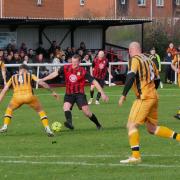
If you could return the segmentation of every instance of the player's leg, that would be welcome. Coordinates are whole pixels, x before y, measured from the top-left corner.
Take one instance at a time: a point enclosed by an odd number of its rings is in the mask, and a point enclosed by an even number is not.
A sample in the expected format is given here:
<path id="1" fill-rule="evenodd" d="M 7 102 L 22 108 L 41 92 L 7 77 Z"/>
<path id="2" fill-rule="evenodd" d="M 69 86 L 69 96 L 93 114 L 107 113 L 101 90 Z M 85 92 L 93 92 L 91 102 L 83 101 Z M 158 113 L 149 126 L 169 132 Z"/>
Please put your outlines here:
<path id="1" fill-rule="evenodd" d="M 95 86 L 92 84 L 91 83 L 90 90 L 90 98 L 88 102 L 89 105 L 92 104 L 94 95 L 94 90 Z"/>
<path id="2" fill-rule="evenodd" d="M 97 129 L 101 129 L 101 127 L 102 127 L 97 118 L 90 110 L 88 105 L 86 95 L 84 94 L 80 94 L 76 95 L 76 102 L 79 109 L 82 110 L 85 115 L 96 125 Z"/>
<path id="3" fill-rule="evenodd" d="M 100 104 L 99 99 L 100 101 L 101 95 L 101 94 L 102 93 L 98 92 L 96 97 L 96 101 L 95 104 L 98 105 Z M 104 86 L 104 80 L 98 80 L 98 82 L 103 89 Z"/>
<path id="4" fill-rule="evenodd" d="M 167 127 L 163 126 L 159 126 L 155 125 L 148 121 L 147 120 L 146 125 L 147 129 L 149 133 L 160 137 L 174 139 L 178 141 L 180 141 L 180 134 L 179 134 L 172 130 Z"/>
<path id="5" fill-rule="evenodd" d="M 9 124 L 10 124 L 12 117 L 14 109 L 15 110 L 21 106 L 21 104 L 17 102 L 15 98 L 12 98 L 12 99 L 9 104 L 5 112 L 4 119 L 4 123 L 1 129 L 0 128 L 0 133 L 6 132 Z"/>
<path id="6" fill-rule="evenodd" d="M 102 127 L 97 118 L 95 115 L 96 114 L 93 114 L 90 110 L 88 105 L 84 105 L 83 107 L 82 105 L 82 110 L 85 115 L 86 116 L 95 124 L 98 130 L 102 128 Z"/>
<path id="7" fill-rule="evenodd" d="M 154 100 L 155 102 L 150 111 L 147 118 L 146 119 L 146 126 L 149 133 L 154 135 L 166 138 L 172 138 L 177 140 L 178 142 L 180 139 L 180 135 L 175 132 L 172 130 L 164 126 L 159 126 L 157 125 L 158 121 L 158 100 Z"/>
<path id="8" fill-rule="evenodd" d="M 177 113 L 174 117 L 179 120 L 180 120 L 180 108 Z M 180 74 L 178 74 L 178 84 L 180 88 Z"/>
<path id="9" fill-rule="evenodd" d="M 140 137 L 139 133 L 138 128 L 139 125 L 143 124 L 148 114 L 149 110 L 153 105 L 154 104 L 150 104 L 150 106 L 146 106 L 146 101 L 138 99 L 136 100 L 135 100 L 131 109 L 127 125 L 129 141 L 130 146 L 132 151 L 132 155 L 127 159 L 125 160 L 121 160 L 120 163 L 137 163 L 141 162 L 140 145 Z"/>
<path id="10" fill-rule="evenodd" d="M 74 127 L 72 123 L 72 115 L 71 110 L 73 106 L 75 101 L 75 97 L 72 95 L 65 95 L 64 98 L 64 104 L 63 108 L 66 120 L 64 123 L 65 127 L 66 127 L 72 130 L 74 129 Z"/>
<path id="11" fill-rule="evenodd" d="M 169 138 L 176 139 L 174 140 L 180 141 L 180 134 L 179 134 L 172 130 L 167 127 L 163 126 L 159 126 L 157 125 L 158 113 L 158 102 L 156 102 L 152 108 L 148 116 L 145 124 L 146 124 L 147 129 L 149 133 L 160 137 Z"/>
<path id="12" fill-rule="evenodd" d="M 54 135 L 49 126 L 49 123 L 48 118 L 44 110 L 43 109 L 42 105 L 41 104 L 36 96 L 32 96 L 31 101 L 27 104 L 32 108 L 38 113 L 42 123 L 45 129 L 45 131 L 47 134 L 47 135 L 51 137 L 54 136 Z"/>

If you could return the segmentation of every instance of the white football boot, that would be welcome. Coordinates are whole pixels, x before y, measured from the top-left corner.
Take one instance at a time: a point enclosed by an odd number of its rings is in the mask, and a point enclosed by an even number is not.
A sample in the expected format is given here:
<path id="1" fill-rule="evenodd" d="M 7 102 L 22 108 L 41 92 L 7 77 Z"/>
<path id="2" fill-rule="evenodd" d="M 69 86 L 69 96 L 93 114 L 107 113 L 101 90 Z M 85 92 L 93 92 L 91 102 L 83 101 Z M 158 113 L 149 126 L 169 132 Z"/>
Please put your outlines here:
<path id="1" fill-rule="evenodd" d="M 125 160 L 121 160 L 120 163 L 123 164 L 136 164 L 141 163 L 141 158 L 136 158 L 131 156 L 130 158 L 129 156 L 129 158 Z"/>
<path id="2" fill-rule="evenodd" d="M 93 101 L 93 98 L 90 98 L 88 102 L 88 105 L 91 105 Z"/>
<path id="3" fill-rule="evenodd" d="M 95 102 L 96 105 L 100 105 L 100 103 L 97 99 Z"/>
<path id="4" fill-rule="evenodd" d="M 7 132 L 7 126 L 5 125 L 0 129 L 0 133 L 4 133 Z"/>
<path id="5" fill-rule="evenodd" d="M 45 126 L 45 130 L 46 134 L 50 137 L 53 137 L 54 135 L 54 134 L 50 129 L 48 125 L 46 128 Z"/>

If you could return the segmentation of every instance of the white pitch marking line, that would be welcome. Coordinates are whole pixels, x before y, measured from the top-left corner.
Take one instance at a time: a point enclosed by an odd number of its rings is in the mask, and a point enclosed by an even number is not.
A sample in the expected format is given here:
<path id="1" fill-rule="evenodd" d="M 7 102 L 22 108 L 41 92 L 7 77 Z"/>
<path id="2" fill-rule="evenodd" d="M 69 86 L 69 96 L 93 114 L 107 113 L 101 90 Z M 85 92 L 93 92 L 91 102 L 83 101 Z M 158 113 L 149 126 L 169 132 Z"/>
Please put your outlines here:
<path id="1" fill-rule="evenodd" d="M 103 166 L 116 167 L 114 166 L 119 167 L 135 167 L 133 166 L 139 167 L 156 168 L 180 168 L 180 165 L 174 165 L 154 164 L 140 164 L 132 165 L 128 164 L 112 163 L 93 163 L 81 162 L 65 161 L 57 161 L 53 162 L 33 161 L 27 161 L 23 160 L 19 161 L 9 160 L 0 160 L 0 163 L 5 164 L 28 164 L 35 165 L 33 164 L 44 165 L 71 165 L 88 166 L 92 166 L 101 167 Z"/>
<path id="2" fill-rule="evenodd" d="M 40 156 L 36 155 L 21 155 L 17 156 L 19 155 L 12 156 L 0 155 L 0 158 L 14 158 L 12 159 L 18 158 L 16 159 L 25 158 L 120 158 L 128 156 L 126 155 L 123 156 L 119 155 L 38 155 Z M 169 155 L 152 154 L 151 154 L 145 154 L 141 156 L 144 157 L 180 157 L 180 155 L 179 154 Z"/>

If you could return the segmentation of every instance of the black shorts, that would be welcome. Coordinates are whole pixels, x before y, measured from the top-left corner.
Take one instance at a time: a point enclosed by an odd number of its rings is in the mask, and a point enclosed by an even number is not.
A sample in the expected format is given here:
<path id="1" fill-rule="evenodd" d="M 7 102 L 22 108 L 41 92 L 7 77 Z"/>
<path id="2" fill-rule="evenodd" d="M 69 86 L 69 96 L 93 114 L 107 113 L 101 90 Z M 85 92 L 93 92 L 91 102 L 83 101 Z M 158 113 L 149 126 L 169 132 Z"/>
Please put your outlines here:
<path id="1" fill-rule="evenodd" d="M 99 83 L 102 88 L 104 87 L 105 83 L 104 79 L 99 79 L 95 78 L 95 80 Z"/>
<path id="2" fill-rule="evenodd" d="M 81 110 L 83 106 L 88 105 L 87 99 L 85 94 L 79 94 L 81 93 L 77 94 L 70 94 L 72 95 L 65 94 L 64 99 L 64 103 L 67 102 L 69 102 L 72 106 L 71 107 L 71 111 L 72 109 L 74 104 L 76 103 L 79 109 Z"/>

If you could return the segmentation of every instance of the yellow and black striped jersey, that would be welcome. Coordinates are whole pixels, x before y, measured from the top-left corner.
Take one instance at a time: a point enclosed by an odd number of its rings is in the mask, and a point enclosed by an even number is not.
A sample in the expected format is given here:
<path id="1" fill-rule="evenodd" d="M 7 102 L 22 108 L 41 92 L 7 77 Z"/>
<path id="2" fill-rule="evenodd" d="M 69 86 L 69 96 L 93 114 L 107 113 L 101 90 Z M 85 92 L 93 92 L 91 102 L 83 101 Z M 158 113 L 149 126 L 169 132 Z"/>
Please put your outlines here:
<path id="1" fill-rule="evenodd" d="M 16 74 L 11 77 L 7 84 L 7 86 L 11 87 L 10 86 L 12 85 L 14 93 L 14 95 L 18 95 L 33 94 L 32 81 L 37 81 L 38 79 L 35 75 L 28 73 L 24 73 L 22 74 Z"/>
<path id="2" fill-rule="evenodd" d="M 159 76 L 159 73 L 157 69 L 155 64 L 151 61 L 149 57 L 148 57 L 143 54 L 140 54 L 142 55 L 132 57 L 130 61 L 129 62 L 129 67 L 128 65 L 129 72 L 133 72 L 137 75 L 133 84 L 133 89 L 137 97 L 141 99 L 151 99 L 158 98 L 157 92 L 155 87 L 154 80 L 156 78 Z"/>

